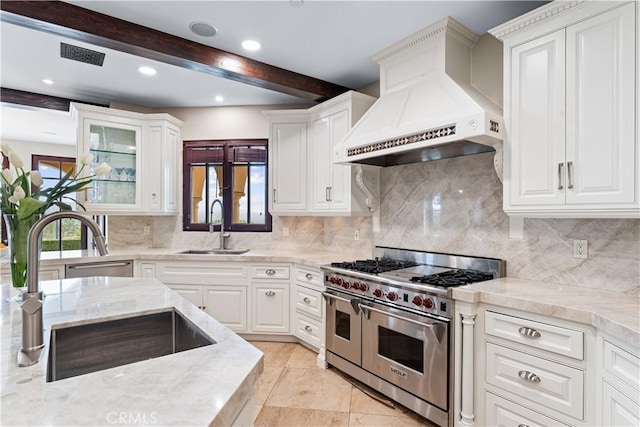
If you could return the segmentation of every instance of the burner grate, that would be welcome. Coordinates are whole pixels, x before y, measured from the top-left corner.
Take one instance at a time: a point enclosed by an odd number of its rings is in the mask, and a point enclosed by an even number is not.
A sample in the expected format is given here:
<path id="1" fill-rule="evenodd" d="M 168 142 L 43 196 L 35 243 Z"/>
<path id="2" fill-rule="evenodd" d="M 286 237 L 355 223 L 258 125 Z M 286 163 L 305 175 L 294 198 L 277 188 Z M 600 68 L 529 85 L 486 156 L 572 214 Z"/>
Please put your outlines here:
<path id="1" fill-rule="evenodd" d="M 411 277 L 411 282 L 419 283 L 443 287 L 451 287 L 460 286 L 481 281 L 490 280 L 494 278 L 492 274 L 474 270 L 456 269 L 432 275 Z"/>
<path id="2" fill-rule="evenodd" d="M 372 274 L 376 274 L 416 266 L 417 264 L 412 262 L 389 259 L 385 259 L 375 258 L 376 259 L 358 260 L 351 262 L 337 262 L 331 263 L 332 267 L 340 268 L 348 270 L 357 271 Z"/>

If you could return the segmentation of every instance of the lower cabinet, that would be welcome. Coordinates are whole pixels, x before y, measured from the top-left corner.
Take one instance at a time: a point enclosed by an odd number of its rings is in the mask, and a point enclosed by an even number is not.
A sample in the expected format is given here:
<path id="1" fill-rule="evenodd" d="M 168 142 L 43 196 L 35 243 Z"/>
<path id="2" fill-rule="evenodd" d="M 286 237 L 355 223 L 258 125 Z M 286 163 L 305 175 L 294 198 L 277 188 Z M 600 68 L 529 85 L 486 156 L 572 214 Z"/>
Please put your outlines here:
<path id="1" fill-rule="evenodd" d="M 323 275 L 320 270 L 312 269 L 307 267 L 295 266 L 295 280 L 292 288 L 294 293 L 292 297 L 292 313 L 294 321 L 293 332 L 297 338 L 314 348 L 321 349 L 324 345 L 324 301 L 322 297 L 323 285 Z"/>
<path id="2" fill-rule="evenodd" d="M 640 351 L 622 343 L 618 343 L 613 338 L 605 336 L 599 336 L 599 359 L 602 369 L 601 385 L 602 389 L 602 419 L 600 425 L 605 426 L 640 426 Z"/>
<path id="3" fill-rule="evenodd" d="M 511 401 L 500 397 L 487 391 L 485 402 L 486 408 L 485 421 L 484 425 L 491 426 L 517 427 L 530 426 L 552 427 L 553 426 L 568 426 L 568 425 L 529 409 Z"/>
<path id="4" fill-rule="evenodd" d="M 236 332 L 246 332 L 248 324 L 247 319 L 247 286 L 203 286 L 203 304 L 202 309 L 208 314 L 231 329 Z"/>
<path id="5" fill-rule="evenodd" d="M 261 332 L 289 334 L 289 283 L 283 282 L 281 283 L 252 283 L 252 313 L 251 332 Z"/>

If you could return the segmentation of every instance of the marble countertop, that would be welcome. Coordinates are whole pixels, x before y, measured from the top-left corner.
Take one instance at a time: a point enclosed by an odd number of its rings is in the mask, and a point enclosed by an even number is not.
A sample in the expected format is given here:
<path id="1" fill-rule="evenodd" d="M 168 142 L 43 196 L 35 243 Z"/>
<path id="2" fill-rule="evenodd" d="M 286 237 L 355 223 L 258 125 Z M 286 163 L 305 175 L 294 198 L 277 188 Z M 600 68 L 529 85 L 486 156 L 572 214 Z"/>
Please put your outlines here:
<path id="1" fill-rule="evenodd" d="M 53 382 L 46 382 L 48 345 L 35 366 L 17 368 L 16 355 L 21 343 L 21 311 L 18 303 L 8 303 L 9 286 L 2 286 L 0 353 L 1 395 L 1 425 L 6 426 L 47 425 L 64 426 L 114 425 L 123 416 L 127 424 L 145 422 L 150 425 L 204 425 L 229 426 L 250 398 L 256 378 L 263 371 L 263 353 L 155 279 L 100 277 L 46 281 L 41 283 L 46 295 L 44 309 L 45 343 L 48 343 L 52 324 L 57 327 L 91 323 L 97 319 L 109 320 L 170 310 L 174 308 L 217 342 L 212 345 Z"/>
<path id="2" fill-rule="evenodd" d="M 558 318 L 590 325 L 606 333 L 614 336 L 640 349 L 640 295 L 616 292 L 506 277 L 451 289 L 454 299 L 473 303 L 480 302 Z"/>

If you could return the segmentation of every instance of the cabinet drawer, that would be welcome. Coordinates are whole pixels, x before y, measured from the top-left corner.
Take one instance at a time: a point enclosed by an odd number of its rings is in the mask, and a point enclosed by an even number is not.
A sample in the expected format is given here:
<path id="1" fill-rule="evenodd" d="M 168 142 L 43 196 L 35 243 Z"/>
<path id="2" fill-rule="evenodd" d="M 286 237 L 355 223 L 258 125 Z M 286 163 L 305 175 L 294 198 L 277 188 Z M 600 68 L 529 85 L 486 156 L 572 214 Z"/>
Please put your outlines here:
<path id="1" fill-rule="evenodd" d="M 490 393 L 486 393 L 486 418 L 483 425 L 490 426 L 512 427 L 533 426 L 549 427 L 554 426 L 567 426 L 567 425 L 534 411 Z"/>
<path id="2" fill-rule="evenodd" d="M 514 394 L 580 420 L 584 418 L 584 372 L 581 370 L 490 343 L 487 343 L 487 382 Z"/>
<path id="3" fill-rule="evenodd" d="M 487 311 L 485 317 L 485 333 L 539 349 L 548 351 L 580 360 L 584 359 L 584 334 L 583 332 L 547 324 L 512 316 Z"/>
<path id="4" fill-rule="evenodd" d="M 247 276 L 247 272 L 242 264 L 234 263 L 212 265 L 204 262 L 186 262 L 156 263 L 156 277 L 164 283 L 175 284 L 187 284 L 191 285 L 196 284 L 204 285 L 219 284 L 243 284 Z"/>
<path id="5" fill-rule="evenodd" d="M 296 311 L 295 316 L 295 327 L 294 332 L 295 336 L 308 343 L 318 348 L 320 348 L 322 344 L 323 328 L 322 330 L 321 322 Z"/>
<path id="6" fill-rule="evenodd" d="M 322 312 L 322 305 L 323 301 L 320 292 L 315 290 L 296 285 L 295 289 L 296 295 L 295 294 L 296 309 L 307 314 L 321 318 Z"/>
<path id="7" fill-rule="evenodd" d="M 324 286 L 324 277 L 322 272 L 316 270 L 298 267 L 295 270 L 295 277 L 296 281 L 302 282 L 321 287 Z"/>
<path id="8" fill-rule="evenodd" d="M 289 279 L 290 275 L 290 266 L 282 266 L 260 265 L 255 265 L 251 267 L 251 274 L 253 278 L 266 279 Z"/>
<path id="9" fill-rule="evenodd" d="M 611 376 L 616 378 L 637 392 L 639 388 L 640 380 L 640 359 L 615 345 L 603 339 L 604 347 L 604 355 L 603 360 L 605 376 Z"/>

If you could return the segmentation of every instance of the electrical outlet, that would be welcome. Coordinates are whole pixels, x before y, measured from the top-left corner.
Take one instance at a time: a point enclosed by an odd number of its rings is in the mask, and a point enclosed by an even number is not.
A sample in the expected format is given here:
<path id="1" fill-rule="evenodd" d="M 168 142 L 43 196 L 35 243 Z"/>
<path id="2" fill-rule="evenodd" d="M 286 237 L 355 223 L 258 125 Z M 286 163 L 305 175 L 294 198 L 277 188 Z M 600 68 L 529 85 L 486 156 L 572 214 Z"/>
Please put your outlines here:
<path id="1" fill-rule="evenodd" d="M 574 258 L 579 258 L 584 259 L 588 258 L 588 241 L 586 240 L 574 240 Z"/>
<path id="2" fill-rule="evenodd" d="M 150 236 L 151 232 L 151 227 L 149 226 L 144 226 L 143 229 L 143 235 L 146 236 Z"/>
<path id="3" fill-rule="evenodd" d="M 359 229 L 354 229 L 354 241 L 359 241 L 360 237 L 360 233 Z"/>
<path id="4" fill-rule="evenodd" d="M 289 227 L 283 227 L 282 229 L 282 233 L 283 237 L 289 237 L 290 233 Z"/>

